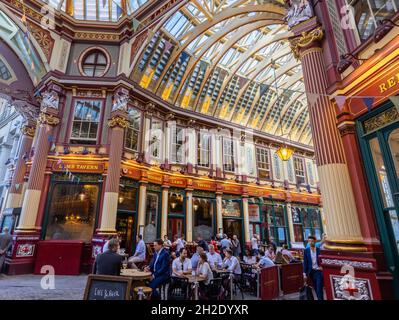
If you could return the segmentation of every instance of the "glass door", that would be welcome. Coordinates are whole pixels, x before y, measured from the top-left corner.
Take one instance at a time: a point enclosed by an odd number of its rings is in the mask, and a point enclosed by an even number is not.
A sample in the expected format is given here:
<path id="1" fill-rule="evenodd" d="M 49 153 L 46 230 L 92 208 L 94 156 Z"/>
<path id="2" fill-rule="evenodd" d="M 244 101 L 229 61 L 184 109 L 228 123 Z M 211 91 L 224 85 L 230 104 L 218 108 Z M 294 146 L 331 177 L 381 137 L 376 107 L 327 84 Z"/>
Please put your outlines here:
<path id="1" fill-rule="evenodd" d="M 399 206 L 399 123 L 396 122 L 384 127 L 376 128 L 368 134 L 364 136 L 361 142 L 362 149 L 365 160 L 366 172 L 368 176 L 375 210 L 376 218 L 380 232 L 381 240 L 383 246 L 389 269 L 394 275 L 394 287 L 396 286 L 396 294 L 399 298 L 399 289 L 397 284 L 399 283 L 399 222 L 398 218 Z"/>

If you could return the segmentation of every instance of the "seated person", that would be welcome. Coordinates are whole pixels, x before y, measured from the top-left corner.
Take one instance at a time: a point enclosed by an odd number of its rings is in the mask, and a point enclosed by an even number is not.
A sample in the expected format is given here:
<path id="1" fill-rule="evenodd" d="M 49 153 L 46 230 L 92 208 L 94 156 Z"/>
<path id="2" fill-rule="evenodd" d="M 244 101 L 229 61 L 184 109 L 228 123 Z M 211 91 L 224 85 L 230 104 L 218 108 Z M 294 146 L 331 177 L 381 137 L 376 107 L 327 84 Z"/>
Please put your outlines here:
<path id="1" fill-rule="evenodd" d="M 286 261 L 287 259 L 289 263 L 295 262 L 296 260 L 292 254 L 291 251 L 288 250 L 288 246 L 287 244 L 283 244 L 281 252 L 283 256 L 283 257 Z"/>
<path id="2" fill-rule="evenodd" d="M 187 257 L 188 255 L 187 249 L 183 248 L 180 250 L 180 254 L 179 257 L 173 260 L 172 267 L 172 276 L 176 277 L 180 277 L 186 275 L 188 275 L 192 273 L 192 269 L 191 260 Z"/>
<path id="3" fill-rule="evenodd" d="M 269 245 L 267 248 L 267 252 L 266 250 L 265 255 L 266 256 L 272 260 L 273 261 L 274 261 L 276 256 L 275 254 L 273 245 Z"/>
<path id="4" fill-rule="evenodd" d="M 197 245 L 203 248 L 205 252 L 209 251 L 208 245 L 206 241 L 201 237 L 203 236 L 198 236 L 197 239 L 196 244 L 197 242 Z"/>
<path id="5" fill-rule="evenodd" d="M 147 266 L 145 269 L 146 272 L 152 272 L 152 277 L 149 285 L 152 289 L 152 299 L 159 299 L 160 295 L 157 289 L 160 286 L 164 284 L 169 280 L 170 276 L 170 266 L 169 262 L 170 258 L 169 255 L 163 247 L 163 239 L 159 239 L 154 242 L 154 248 L 155 252 L 152 260 L 150 266 Z"/>
<path id="6" fill-rule="evenodd" d="M 114 238 L 108 241 L 108 250 L 103 253 L 97 255 L 93 267 L 93 274 L 119 276 L 122 264 L 123 257 L 117 253 L 119 248 L 119 243 L 118 239 Z"/>
<path id="7" fill-rule="evenodd" d="M 256 263 L 257 262 L 256 258 L 257 257 L 252 255 L 251 250 L 247 249 L 246 248 L 245 254 L 243 258 L 244 263 L 248 264 L 252 264 L 251 265 Z"/>
<path id="8" fill-rule="evenodd" d="M 144 262 L 146 257 L 146 248 L 142 235 L 138 235 L 136 240 L 137 242 L 136 249 L 134 255 L 128 259 L 128 264 L 129 264 L 131 268 L 135 269 L 139 269 L 138 268 L 135 263 L 142 262 Z"/>
<path id="9" fill-rule="evenodd" d="M 203 248 L 199 246 L 196 247 L 196 252 L 192 255 L 191 260 L 191 262 L 193 270 L 196 270 L 200 255 L 200 253 L 204 252 Z"/>
<path id="10" fill-rule="evenodd" d="M 275 265 L 273 261 L 268 257 L 262 249 L 260 249 L 259 252 L 260 259 L 258 264 L 257 265 L 258 268 L 263 268 L 270 267 Z"/>
<path id="11" fill-rule="evenodd" d="M 207 261 L 207 254 L 204 252 L 202 252 L 199 257 L 198 267 L 196 272 L 197 276 L 205 280 L 198 283 L 200 283 L 200 288 L 204 290 L 205 289 L 204 287 L 209 284 L 209 283 L 213 278 L 213 273 L 209 264 Z"/>
<path id="12" fill-rule="evenodd" d="M 212 270 L 216 269 L 218 267 L 216 266 L 221 266 L 223 261 L 222 260 L 221 255 L 218 253 L 216 251 L 213 245 L 211 244 L 207 247 L 209 248 L 209 252 L 207 254 L 207 260 Z"/>
<path id="13" fill-rule="evenodd" d="M 231 249 L 226 249 L 225 252 L 226 256 L 223 262 L 223 267 L 227 269 L 228 271 L 233 273 L 235 276 L 240 275 L 241 275 L 241 267 L 238 259 L 236 258 L 238 257 L 233 256 L 233 253 Z"/>

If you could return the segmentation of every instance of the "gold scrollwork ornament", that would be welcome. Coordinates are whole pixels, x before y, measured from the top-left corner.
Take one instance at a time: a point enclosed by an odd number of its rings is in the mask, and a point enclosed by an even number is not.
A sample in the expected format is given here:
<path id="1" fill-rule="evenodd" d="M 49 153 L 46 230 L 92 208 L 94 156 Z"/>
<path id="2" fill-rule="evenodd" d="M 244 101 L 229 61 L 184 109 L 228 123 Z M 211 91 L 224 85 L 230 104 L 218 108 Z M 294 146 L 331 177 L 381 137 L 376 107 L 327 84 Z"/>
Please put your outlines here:
<path id="1" fill-rule="evenodd" d="M 122 128 L 124 128 L 128 127 L 129 123 L 127 120 L 119 116 L 117 116 L 112 118 L 108 121 L 108 123 L 109 127 L 114 128 L 112 127 L 118 126 Z"/>
<path id="2" fill-rule="evenodd" d="M 296 59 L 300 59 L 300 50 L 301 48 L 305 48 L 312 44 L 314 42 L 322 40 L 324 36 L 324 32 L 321 27 L 312 30 L 308 32 L 302 32 L 302 34 L 301 35 L 290 40 L 290 45 Z"/>
<path id="3" fill-rule="evenodd" d="M 39 115 L 38 119 L 38 123 L 41 124 L 47 124 L 53 126 L 57 125 L 60 121 L 60 119 L 50 114 L 48 114 L 41 112 Z"/>
<path id="4" fill-rule="evenodd" d="M 33 127 L 27 126 L 23 126 L 21 130 L 22 134 L 30 137 L 34 137 L 35 132 L 35 128 Z"/>

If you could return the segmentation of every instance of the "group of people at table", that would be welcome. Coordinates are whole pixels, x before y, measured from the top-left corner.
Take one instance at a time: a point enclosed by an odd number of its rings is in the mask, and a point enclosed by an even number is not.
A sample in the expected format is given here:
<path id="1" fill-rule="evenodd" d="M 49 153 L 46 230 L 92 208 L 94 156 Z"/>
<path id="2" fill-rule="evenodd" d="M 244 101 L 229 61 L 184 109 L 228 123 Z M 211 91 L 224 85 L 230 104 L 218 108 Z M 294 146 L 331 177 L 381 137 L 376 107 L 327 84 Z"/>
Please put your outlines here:
<path id="1" fill-rule="evenodd" d="M 149 265 L 144 267 L 144 271 L 151 272 L 152 276 L 148 285 L 152 290 L 152 299 L 160 299 L 158 288 L 167 283 L 171 277 L 183 277 L 196 276 L 200 281 L 200 286 L 203 292 L 206 292 L 206 288 L 214 277 L 214 273 L 221 272 L 231 273 L 234 277 L 239 278 L 242 272 L 241 262 L 251 266 L 254 271 L 273 266 L 277 263 L 289 263 L 298 262 L 289 250 L 286 244 L 277 252 L 277 246 L 271 237 L 265 251 L 260 246 L 259 236 L 254 235 L 251 240 L 251 249 L 245 250 L 245 255 L 241 255 L 241 249 L 238 239 L 234 235 L 231 240 L 224 234 L 217 237 L 213 237 L 209 244 L 199 236 L 195 244 L 195 253 L 190 256 L 190 252 L 184 239 L 176 235 L 173 244 L 165 235 L 163 240 L 159 239 L 154 242 L 154 254 Z M 146 262 L 146 246 L 140 234 L 137 240 L 135 252 L 126 262 L 126 258 L 118 253 L 120 243 L 118 237 L 112 238 L 106 242 L 102 254 L 97 255 L 93 269 L 93 274 L 120 275 L 121 264 L 137 270 L 137 264 Z"/>

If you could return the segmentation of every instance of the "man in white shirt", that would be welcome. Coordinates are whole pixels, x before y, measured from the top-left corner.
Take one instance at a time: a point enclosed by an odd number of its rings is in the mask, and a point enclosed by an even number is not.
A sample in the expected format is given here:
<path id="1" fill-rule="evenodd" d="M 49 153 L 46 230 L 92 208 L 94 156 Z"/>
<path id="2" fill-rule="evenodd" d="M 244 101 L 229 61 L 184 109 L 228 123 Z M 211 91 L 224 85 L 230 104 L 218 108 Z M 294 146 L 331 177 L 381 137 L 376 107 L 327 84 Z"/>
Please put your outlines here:
<path id="1" fill-rule="evenodd" d="M 251 239 L 251 243 L 252 255 L 256 256 L 258 254 L 259 248 L 258 241 L 258 237 L 255 233 Z"/>
<path id="2" fill-rule="evenodd" d="M 177 256 L 179 255 L 181 249 L 184 248 L 184 243 L 181 238 L 182 237 L 180 237 L 176 235 L 175 236 L 175 240 L 173 244 L 174 245 L 176 249 L 175 251 Z"/>
<path id="3" fill-rule="evenodd" d="M 213 245 L 208 245 L 209 252 L 207 254 L 207 259 L 210 266 L 213 271 L 215 269 L 217 265 L 219 265 L 221 266 L 223 261 L 222 260 L 221 255 L 215 251 L 215 249 Z"/>
<path id="4" fill-rule="evenodd" d="M 133 256 L 129 258 L 128 262 L 133 269 L 138 269 L 138 267 L 136 265 L 136 263 L 143 262 L 145 261 L 146 255 L 146 247 L 144 242 L 142 238 L 142 235 L 138 235 L 137 238 L 137 244 L 135 252 Z"/>
<path id="5" fill-rule="evenodd" d="M 259 260 L 258 266 L 259 268 L 263 268 L 270 267 L 275 265 L 273 261 L 266 255 L 262 249 L 260 249 L 259 252 L 260 258 L 260 262 Z"/>
<path id="6" fill-rule="evenodd" d="M 240 264 L 238 260 L 234 255 L 233 257 L 233 253 L 231 249 L 228 249 L 224 252 L 226 252 L 226 256 L 223 262 L 223 267 L 227 269 L 228 271 L 233 273 L 235 275 L 241 275 L 241 268 Z"/>
<path id="7" fill-rule="evenodd" d="M 176 277 L 180 277 L 186 275 L 188 275 L 192 273 L 192 269 L 191 260 L 186 256 L 188 255 L 187 250 L 187 249 L 182 248 L 184 249 L 181 249 L 179 257 L 173 260 L 172 265 L 172 276 Z"/>

